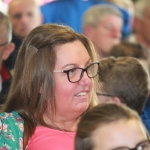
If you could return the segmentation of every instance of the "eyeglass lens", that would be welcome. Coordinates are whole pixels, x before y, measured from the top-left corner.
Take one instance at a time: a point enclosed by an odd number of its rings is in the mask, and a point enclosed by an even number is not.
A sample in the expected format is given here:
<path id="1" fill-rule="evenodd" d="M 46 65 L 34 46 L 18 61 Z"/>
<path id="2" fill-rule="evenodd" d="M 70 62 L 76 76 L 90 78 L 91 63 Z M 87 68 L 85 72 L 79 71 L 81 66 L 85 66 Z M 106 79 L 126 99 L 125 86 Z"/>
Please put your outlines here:
<path id="1" fill-rule="evenodd" d="M 80 68 L 76 68 L 69 70 L 68 75 L 68 79 L 69 77 L 70 82 L 76 82 L 80 80 L 82 77 L 85 70 L 89 78 L 93 78 L 97 75 L 98 69 L 98 63 L 94 63 L 88 66 L 88 67 L 84 69 Z"/>
<path id="2" fill-rule="evenodd" d="M 112 149 L 115 150 L 150 150 L 150 141 L 146 141 L 140 144 L 134 148 L 132 149 L 125 147 L 118 148 L 116 149 Z"/>

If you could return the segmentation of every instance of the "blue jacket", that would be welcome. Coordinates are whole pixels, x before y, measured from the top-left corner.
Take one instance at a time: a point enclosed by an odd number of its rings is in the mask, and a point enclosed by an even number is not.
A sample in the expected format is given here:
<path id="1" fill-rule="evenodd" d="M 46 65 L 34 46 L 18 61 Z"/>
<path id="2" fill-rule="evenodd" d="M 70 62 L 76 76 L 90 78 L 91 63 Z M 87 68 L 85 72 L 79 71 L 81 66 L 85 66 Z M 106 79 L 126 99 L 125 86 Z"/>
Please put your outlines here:
<path id="1" fill-rule="evenodd" d="M 71 27 L 76 31 L 80 33 L 82 33 L 82 17 L 85 11 L 86 10 L 90 7 L 97 4 L 104 4 L 103 0 L 82 0 L 56 0 L 58 1 L 51 2 L 46 4 L 41 7 L 41 11 L 43 15 L 44 22 L 42 23 L 55 23 L 67 25 Z M 124 25 L 122 33 L 123 33 L 123 38 L 127 37 L 129 34 L 131 30 L 130 23 L 130 16 L 128 12 L 127 11 L 116 6 L 123 14 Z"/>
<path id="2" fill-rule="evenodd" d="M 147 129 L 150 134 L 150 96 L 147 101 L 144 109 L 141 115 L 141 118 Z"/>

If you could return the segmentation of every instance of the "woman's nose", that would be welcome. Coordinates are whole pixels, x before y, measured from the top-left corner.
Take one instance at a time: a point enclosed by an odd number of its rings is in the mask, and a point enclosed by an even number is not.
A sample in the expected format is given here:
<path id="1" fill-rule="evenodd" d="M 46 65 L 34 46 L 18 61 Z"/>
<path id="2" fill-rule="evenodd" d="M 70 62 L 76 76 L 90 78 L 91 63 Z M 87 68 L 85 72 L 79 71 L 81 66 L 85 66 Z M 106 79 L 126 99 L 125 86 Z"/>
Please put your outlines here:
<path id="1" fill-rule="evenodd" d="M 86 84 L 86 85 L 92 82 L 93 79 L 88 77 L 87 73 L 88 72 L 84 71 L 81 76 L 81 80 L 79 82 L 82 84 Z"/>

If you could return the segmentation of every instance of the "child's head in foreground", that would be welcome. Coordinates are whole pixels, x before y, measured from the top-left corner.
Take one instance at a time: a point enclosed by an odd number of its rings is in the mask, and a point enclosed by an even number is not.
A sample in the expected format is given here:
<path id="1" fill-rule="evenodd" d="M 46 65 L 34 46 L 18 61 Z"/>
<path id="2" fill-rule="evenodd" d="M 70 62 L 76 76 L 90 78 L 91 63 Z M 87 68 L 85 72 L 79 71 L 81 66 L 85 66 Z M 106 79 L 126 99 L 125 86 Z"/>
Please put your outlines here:
<path id="1" fill-rule="evenodd" d="M 85 114 L 81 119 L 78 125 L 78 127 L 75 142 L 75 150 L 128 150 L 132 149 L 137 150 L 150 150 L 150 147 L 149 136 L 141 120 L 136 112 L 125 106 L 119 105 L 114 103 L 110 103 L 108 104 L 101 104 L 97 106 L 90 111 Z"/>

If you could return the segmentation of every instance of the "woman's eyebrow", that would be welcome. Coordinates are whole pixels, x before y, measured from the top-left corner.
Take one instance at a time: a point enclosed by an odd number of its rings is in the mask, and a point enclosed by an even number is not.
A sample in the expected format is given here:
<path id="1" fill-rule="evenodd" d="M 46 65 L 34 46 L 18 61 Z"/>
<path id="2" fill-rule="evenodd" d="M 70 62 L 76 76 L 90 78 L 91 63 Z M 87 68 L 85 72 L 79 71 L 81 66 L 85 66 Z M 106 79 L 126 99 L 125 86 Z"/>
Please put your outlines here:
<path id="1" fill-rule="evenodd" d="M 70 66 L 78 66 L 78 64 L 74 63 L 70 63 L 72 64 L 66 64 L 66 65 L 61 68 L 64 68 Z M 84 64 L 87 65 L 90 63 L 91 63 L 91 59 L 89 58 L 87 62 Z"/>
<path id="2" fill-rule="evenodd" d="M 61 68 L 64 68 L 70 66 L 76 66 L 78 64 L 74 63 L 70 63 L 72 64 L 66 64 L 66 65 Z"/>

